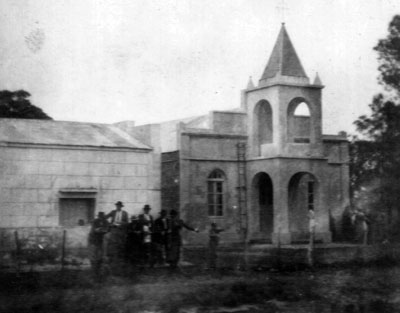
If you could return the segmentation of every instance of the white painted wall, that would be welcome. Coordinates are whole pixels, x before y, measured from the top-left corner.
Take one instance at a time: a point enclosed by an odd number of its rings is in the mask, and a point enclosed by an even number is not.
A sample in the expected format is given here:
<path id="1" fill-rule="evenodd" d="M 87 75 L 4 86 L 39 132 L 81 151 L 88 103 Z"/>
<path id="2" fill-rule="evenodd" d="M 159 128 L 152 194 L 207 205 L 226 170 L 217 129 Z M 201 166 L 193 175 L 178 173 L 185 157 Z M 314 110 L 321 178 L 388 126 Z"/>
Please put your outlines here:
<path id="1" fill-rule="evenodd" d="M 0 227 L 53 227 L 59 225 L 59 190 L 67 188 L 93 188 L 97 190 L 96 197 L 96 211 L 103 211 L 108 212 L 112 210 L 116 201 L 124 201 L 125 209 L 129 214 L 136 214 L 140 212 L 144 204 L 148 203 L 154 208 L 153 213 L 158 212 L 160 205 L 159 176 L 153 174 L 157 162 L 154 162 L 154 153 L 150 151 L 123 150 L 99 148 L 94 149 L 86 148 L 70 148 L 53 146 L 49 147 L 24 145 L 14 146 L 0 146 Z"/>

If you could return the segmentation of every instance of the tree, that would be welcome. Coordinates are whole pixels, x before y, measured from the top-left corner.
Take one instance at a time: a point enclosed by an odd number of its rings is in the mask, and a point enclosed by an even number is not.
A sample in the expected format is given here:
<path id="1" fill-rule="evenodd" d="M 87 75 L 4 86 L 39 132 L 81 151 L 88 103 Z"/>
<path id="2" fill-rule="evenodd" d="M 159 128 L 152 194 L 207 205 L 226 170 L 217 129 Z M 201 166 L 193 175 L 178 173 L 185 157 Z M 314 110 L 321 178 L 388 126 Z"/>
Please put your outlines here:
<path id="1" fill-rule="evenodd" d="M 354 123 L 358 132 L 363 138 L 354 137 L 350 147 L 351 154 L 350 159 L 351 179 L 353 195 L 368 184 L 376 186 L 368 192 L 375 211 L 384 211 L 393 222 L 394 217 L 398 216 L 400 211 L 400 103 L 400 15 L 395 15 L 389 25 L 387 38 L 379 40 L 374 50 L 378 52 L 379 70 L 379 82 L 385 88 L 385 93 L 381 93 L 375 96 L 370 107 L 371 111 L 369 115 L 360 116 Z M 395 226 L 398 228 L 398 220 Z"/>
<path id="2" fill-rule="evenodd" d="M 31 95 L 27 92 L 23 90 L 12 91 L 4 90 L 0 92 L 0 118 L 12 118 L 35 119 L 53 119 L 50 117 L 39 108 L 31 104 L 30 100 L 28 99 Z"/>
<path id="3" fill-rule="evenodd" d="M 388 34 L 387 38 L 379 40 L 377 45 L 373 49 L 378 52 L 378 59 L 380 64 L 378 68 L 380 72 L 379 80 L 388 90 L 392 90 L 397 93 L 397 97 L 400 93 L 400 15 L 395 15 L 389 25 Z"/>
<path id="4" fill-rule="evenodd" d="M 357 138 L 353 142 L 351 146 L 351 166 L 352 168 L 351 177 L 354 189 L 373 179 L 378 177 L 380 181 L 380 187 L 381 201 L 385 204 L 390 207 L 398 206 L 398 195 L 400 195 L 400 156 L 400 104 L 390 100 L 386 100 L 382 94 L 380 94 L 374 97 L 373 102 L 370 106 L 371 112 L 370 116 L 361 116 L 355 123 L 358 132 L 362 134 L 367 140 L 361 140 Z"/>

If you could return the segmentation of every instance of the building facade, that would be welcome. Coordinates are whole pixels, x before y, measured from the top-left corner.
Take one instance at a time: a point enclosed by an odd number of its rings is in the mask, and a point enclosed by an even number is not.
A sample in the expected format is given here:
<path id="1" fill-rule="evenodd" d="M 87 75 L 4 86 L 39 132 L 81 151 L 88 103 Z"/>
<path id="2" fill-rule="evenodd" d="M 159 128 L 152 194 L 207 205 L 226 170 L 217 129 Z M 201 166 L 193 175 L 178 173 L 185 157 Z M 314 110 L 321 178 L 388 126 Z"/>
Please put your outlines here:
<path id="1" fill-rule="evenodd" d="M 185 221 L 200 229 L 199 233 L 185 233 L 184 240 L 190 244 L 205 244 L 208 240 L 208 230 L 212 221 L 223 227 L 222 241 L 226 243 L 251 242 L 268 242 L 284 244 L 304 242 L 308 240 L 310 211 L 316 216 L 316 241 L 328 243 L 340 237 L 342 212 L 349 203 L 348 141 L 345 134 L 327 135 L 322 134 L 322 83 L 318 76 L 310 83 L 283 24 L 266 67 L 257 85 L 250 80 L 242 95 L 240 108 L 227 111 L 213 111 L 206 115 L 158 124 L 138 126 L 129 121 L 110 125 L 42 120 L 0 119 L 0 257 L 15 249 L 17 231 L 20 242 L 27 245 L 45 242 L 59 252 L 63 234 L 67 230 L 67 247 L 72 248 L 85 248 L 91 221 L 98 211 L 110 212 L 116 201 L 123 201 L 128 214 L 137 214 L 145 204 L 151 204 L 155 216 L 161 208 L 168 210 L 177 209 Z"/>
<path id="2" fill-rule="evenodd" d="M 345 134 L 322 135 L 322 83 L 318 76 L 310 83 L 283 24 L 267 65 L 257 86 L 250 80 L 246 89 L 242 91 L 241 107 L 231 111 L 212 111 L 209 115 L 161 125 L 163 142 L 168 143 L 162 149 L 162 207 L 166 209 L 178 208 L 183 218 L 203 230 L 208 229 L 211 222 L 217 222 L 225 231 L 222 238 L 225 242 L 237 242 L 243 239 L 244 232 L 247 240 L 255 242 L 269 242 L 285 244 L 308 241 L 310 211 L 314 212 L 316 223 L 316 240 L 328 243 L 340 235 L 340 221 L 343 210 L 349 203 L 348 143 Z M 185 241 L 194 244 L 207 241 L 207 231 L 202 231 L 199 235 L 187 234 Z"/>

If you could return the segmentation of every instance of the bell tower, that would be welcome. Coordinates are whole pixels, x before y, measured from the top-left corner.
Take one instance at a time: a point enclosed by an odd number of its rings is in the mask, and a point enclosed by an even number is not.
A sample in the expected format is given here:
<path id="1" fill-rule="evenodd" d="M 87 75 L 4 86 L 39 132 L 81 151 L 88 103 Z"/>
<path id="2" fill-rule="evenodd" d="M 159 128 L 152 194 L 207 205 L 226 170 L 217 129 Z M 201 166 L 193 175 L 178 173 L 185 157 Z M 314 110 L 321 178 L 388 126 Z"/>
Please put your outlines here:
<path id="1" fill-rule="evenodd" d="M 322 130 L 321 91 L 323 87 L 319 77 L 311 84 L 291 41 L 284 24 L 282 24 L 279 34 L 269 59 L 257 86 L 250 82 L 244 93 L 244 106 L 248 112 L 249 122 L 248 132 L 250 140 L 250 157 L 265 157 L 288 156 L 294 157 L 317 156 L 321 154 Z"/>

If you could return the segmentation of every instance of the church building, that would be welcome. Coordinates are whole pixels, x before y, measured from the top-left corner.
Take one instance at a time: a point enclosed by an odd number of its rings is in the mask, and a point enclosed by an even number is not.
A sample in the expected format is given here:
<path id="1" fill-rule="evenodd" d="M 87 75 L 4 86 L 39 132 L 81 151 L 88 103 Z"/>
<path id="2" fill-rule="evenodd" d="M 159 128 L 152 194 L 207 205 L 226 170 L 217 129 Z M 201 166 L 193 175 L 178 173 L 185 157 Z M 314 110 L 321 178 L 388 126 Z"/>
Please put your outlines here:
<path id="1" fill-rule="evenodd" d="M 145 204 L 150 204 L 155 218 L 160 209 L 179 210 L 182 220 L 199 229 L 200 233 L 184 232 L 184 243 L 194 245 L 208 243 L 208 231 L 212 222 L 224 229 L 221 238 L 223 243 L 258 242 L 263 243 L 286 244 L 306 242 L 309 235 L 309 216 L 314 214 L 316 223 L 315 238 L 318 242 L 328 243 L 340 237 L 342 212 L 349 203 L 349 186 L 348 143 L 345 132 L 335 135 L 322 135 L 322 84 L 318 74 L 312 84 L 307 76 L 283 24 L 266 67 L 256 87 L 250 79 L 247 89 L 242 91 L 241 104 L 237 109 L 225 111 L 213 111 L 206 115 L 157 124 L 137 126 L 131 121 L 109 124 L 101 124 L 40 120 L 0 119 L 0 263 L 15 250 L 18 239 L 24 247 L 44 242 L 58 251 L 63 241 L 62 235 L 67 233 L 66 249 L 85 249 L 91 222 L 99 211 L 111 212 L 116 201 L 122 201 L 129 215 L 138 214 Z"/>
<path id="2" fill-rule="evenodd" d="M 189 245 L 207 242 L 207 230 L 213 221 L 225 230 L 222 234 L 223 243 L 243 241 L 243 232 L 250 242 L 280 243 L 285 244 L 306 242 L 309 235 L 309 215 L 313 212 L 316 218 L 316 241 L 328 243 L 336 236 L 340 236 L 341 215 L 345 206 L 349 204 L 349 186 L 348 143 L 345 132 L 338 135 L 323 135 L 322 130 L 322 91 L 324 87 L 318 75 L 310 82 L 283 24 L 266 67 L 256 87 L 250 79 L 247 89 L 243 90 L 240 108 L 229 111 L 212 111 L 208 115 L 161 124 L 162 155 L 161 160 L 161 202 L 164 209 L 179 209 L 183 219 L 201 230 L 199 234 L 186 234 L 185 240 Z"/>

